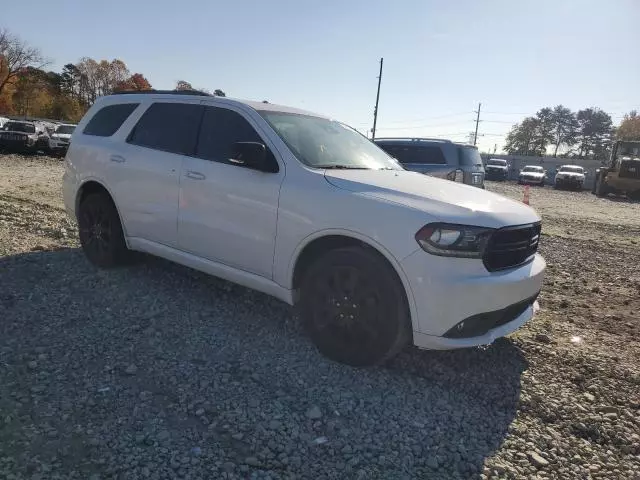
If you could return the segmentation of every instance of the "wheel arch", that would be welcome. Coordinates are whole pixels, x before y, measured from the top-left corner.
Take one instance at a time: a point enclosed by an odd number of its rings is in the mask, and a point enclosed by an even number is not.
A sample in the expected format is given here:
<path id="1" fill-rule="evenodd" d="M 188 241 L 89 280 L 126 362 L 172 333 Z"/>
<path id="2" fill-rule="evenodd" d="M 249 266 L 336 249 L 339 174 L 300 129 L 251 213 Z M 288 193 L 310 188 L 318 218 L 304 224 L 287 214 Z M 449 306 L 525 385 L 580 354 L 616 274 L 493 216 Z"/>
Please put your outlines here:
<path id="1" fill-rule="evenodd" d="M 383 246 L 378 242 L 371 238 L 353 231 L 337 230 L 325 230 L 306 237 L 295 250 L 289 266 L 287 278 L 291 287 L 293 304 L 297 301 L 299 285 L 305 271 L 318 256 L 333 249 L 350 246 L 358 246 L 368 249 L 381 257 L 391 268 L 395 273 L 403 288 L 409 309 L 411 318 L 412 330 L 418 331 L 416 306 L 413 293 L 406 275 L 397 259 Z"/>
<path id="2" fill-rule="evenodd" d="M 99 180 L 92 178 L 88 178 L 83 181 L 77 189 L 75 201 L 75 206 L 76 218 L 78 214 L 80 204 L 84 198 L 93 193 L 106 193 L 115 207 L 119 217 L 125 241 L 128 245 L 126 230 L 126 226 L 119 208 L 114 196 L 106 185 Z"/>

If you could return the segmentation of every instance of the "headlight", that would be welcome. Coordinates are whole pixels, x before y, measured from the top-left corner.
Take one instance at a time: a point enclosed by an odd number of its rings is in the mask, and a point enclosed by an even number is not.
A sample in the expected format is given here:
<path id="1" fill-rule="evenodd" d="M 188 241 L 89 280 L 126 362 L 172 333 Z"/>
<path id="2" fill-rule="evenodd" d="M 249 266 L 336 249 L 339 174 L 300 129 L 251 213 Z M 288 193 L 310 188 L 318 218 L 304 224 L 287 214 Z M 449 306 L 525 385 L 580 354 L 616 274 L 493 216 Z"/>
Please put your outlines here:
<path id="1" fill-rule="evenodd" d="M 486 246 L 493 230 L 489 228 L 483 227 L 438 223 L 433 223 L 425 226 L 418 231 L 414 237 L 423 250 L 435 255 L 452 257 L 479 258 L 483 256 Z"/>

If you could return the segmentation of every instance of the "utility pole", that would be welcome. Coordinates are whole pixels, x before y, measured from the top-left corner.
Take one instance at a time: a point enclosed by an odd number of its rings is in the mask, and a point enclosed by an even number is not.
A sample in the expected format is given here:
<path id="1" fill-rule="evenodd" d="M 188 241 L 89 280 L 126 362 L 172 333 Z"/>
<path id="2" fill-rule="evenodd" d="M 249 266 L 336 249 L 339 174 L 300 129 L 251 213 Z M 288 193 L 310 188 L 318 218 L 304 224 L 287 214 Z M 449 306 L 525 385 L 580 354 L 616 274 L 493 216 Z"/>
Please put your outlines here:
<path id="1" fill-rule="evenodd" d="M 474 146 L 475 146 L 477 142 L 478 128 L 480 119 L 481 103 L 479 103 L 478 108 L 478 110 L 474 112 L 477 113 L 476 124 L 474 138 Z"/>
<path id="2" fill-rule="evenodd" d="M 374 109 L 374 118 L 372 131 L 372 135 L 371 139 L 374 141 L 375 137 L 377 118 L 379 99 L 381 83 L 383 64 L 383 57 L 380 60 L 380 70 L 378 78 L 378 85 L 377 90 L 376 101 Z"/>

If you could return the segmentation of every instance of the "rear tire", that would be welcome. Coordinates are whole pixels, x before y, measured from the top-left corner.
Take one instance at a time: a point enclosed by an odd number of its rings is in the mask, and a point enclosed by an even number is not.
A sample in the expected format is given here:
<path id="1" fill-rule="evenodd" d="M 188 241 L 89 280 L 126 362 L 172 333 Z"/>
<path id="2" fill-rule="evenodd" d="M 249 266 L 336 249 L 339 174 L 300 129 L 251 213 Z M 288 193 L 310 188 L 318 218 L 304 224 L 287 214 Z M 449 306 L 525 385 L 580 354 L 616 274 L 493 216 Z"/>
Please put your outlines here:
<path id="1" fill-rule="evenodd" d="M 599 175 L 597 179 L 596 178 L 596 183 L 594 188 L 595 192 L 595 195 L 599 197 L 605 197 L 607 194 L 606 186 L 603 179 L 602 175 Z"/>
<path id="2" fill-rule="evenodd" d="M 86 197 L 80 204 L 77 215 L 80 241 L 84 252 L 89 261 L 100 268 L 111 268 L 128 263 L 130 252 L 127 248 L 121 223 L 117 210 L 111 198 L 106 193 L 94 193 Z"/>
<path id="3" fill-rule="evenodd" d="M 301 282 L 299 307 L 304 326 L 314 344 L 323 355 L 335 361 L 354 366 L 367 366 L 379 364 L 395 356 L 408 342 L 411 336 L 410 315 L 403 286 L 392 267 L 376 253 L 361 247 L 348 247 L 332 250 L 316 259 L 306 272 Z"/>

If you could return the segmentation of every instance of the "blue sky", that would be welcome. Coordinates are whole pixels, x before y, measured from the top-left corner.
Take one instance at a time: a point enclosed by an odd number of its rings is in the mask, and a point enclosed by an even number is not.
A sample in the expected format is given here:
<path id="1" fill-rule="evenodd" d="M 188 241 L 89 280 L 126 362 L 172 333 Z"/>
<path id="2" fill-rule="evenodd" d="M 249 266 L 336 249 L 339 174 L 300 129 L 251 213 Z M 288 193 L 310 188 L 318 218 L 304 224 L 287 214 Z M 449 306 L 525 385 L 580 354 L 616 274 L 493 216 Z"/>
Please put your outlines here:
<path id="1" fill-rule="evenodd" d="M 0 27 L 7 28 L 51 57 L 53 70 L 86 56 L 98 59 L 122 59 L 132 72 L 142 72 L 156 88 L 172 88 L 180 78 L 198 87 L 224 90 L 229 96 L 280 103 L 323 113 L 351 124 L 363 132 L 371 128 L 380 56 L 384 61 L 377 136 L 443 136 L 465 141 L 473 129 L 477 102 L 482 102 L 480 149 L 501 148 L 511 124 L 545 106 L 563 104 L 575 110 L 594 105 L 610 113 L 617 123 L 625 112 L 640 107 L 640 0 L 467 0 L 445 1 L 415 0 L 326 0 L 321 3 L 301 0 L 166 1 L 30 0 L 27 12 L 21 2 L 4 2 L 0 10 Z"/>

